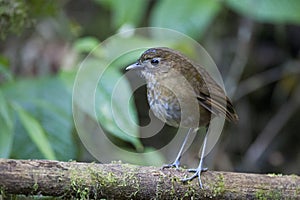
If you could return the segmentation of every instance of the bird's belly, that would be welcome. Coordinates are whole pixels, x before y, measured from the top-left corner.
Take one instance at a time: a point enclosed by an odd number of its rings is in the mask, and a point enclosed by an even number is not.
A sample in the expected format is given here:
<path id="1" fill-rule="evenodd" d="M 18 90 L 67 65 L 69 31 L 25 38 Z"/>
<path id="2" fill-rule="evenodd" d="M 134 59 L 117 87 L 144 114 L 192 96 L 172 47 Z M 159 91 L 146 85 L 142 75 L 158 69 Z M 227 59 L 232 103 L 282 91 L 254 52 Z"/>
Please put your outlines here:
<path id="1" fill-rule="evenodd" d="M 202 125 L 206 125 L 209 120 L 210 114 L 200 106 L 197 102 L 196 97 L 194 100 L 193 98 L 184 94 L 184 98 L 180 98 L 181 95 L 179 94 L 177 97 L 172 93 L 166 94 L 166 91 L 158 90 L 151 90 L 150 91 L 148 87 L 148 96 L 147 94 L 149 105 L 155 116 L 164 122 L 171 126 L 177 127 L 180 126 L 184 127 L 193 128 L 198 127 Z M 176 98 L 179 96 L 180 99 Z"/>
<path id="2" fill-rule="evenodd" d="M 178 127 L 180 123 L 181 117 L 181 112 L 179 104 L 177 100 L 170 101 L 169 99 L 158 97 L 160 96 L 154 96 L 156 95 L 149 97 L 149 95 L 148 94 L 148 99 L 149 105 L 155 116 L 164 122 L 172 126 Z"/>

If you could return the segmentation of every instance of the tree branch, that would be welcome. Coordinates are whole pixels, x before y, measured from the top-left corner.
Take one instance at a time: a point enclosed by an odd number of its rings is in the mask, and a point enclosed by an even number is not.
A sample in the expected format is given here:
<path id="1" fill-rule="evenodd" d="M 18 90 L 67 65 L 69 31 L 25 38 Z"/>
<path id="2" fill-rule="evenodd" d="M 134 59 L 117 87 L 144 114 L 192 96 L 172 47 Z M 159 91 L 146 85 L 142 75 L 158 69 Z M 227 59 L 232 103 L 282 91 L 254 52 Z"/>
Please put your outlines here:
<path id="1" fill-rule="evenodd" d="M 75 197 L 83 199 L 92 198 L 96 199 L 100 198 L 119 199 L 169 199 L 203 199 L 296 199 L 300 199 L 300 177 L 295 175 L 284 176 L 280 175 L 267 175 L 210 171 L 202 173 L 202 181 L 205 189 L 200 189 L 196 179 L 188 183 L 181 183 L 180 178 L 190 175 L 186 170 L 165 169 L 163 170 L 157 167 L 148 167 L 117 163 L 111 164 L 80 163 L 74 162 L 64 162 L 44 160 L 22 160 L 0 159 L 0 198 L 8 194 L 42 195 L 49 196 L 59 196 L 65 198 Z"/>

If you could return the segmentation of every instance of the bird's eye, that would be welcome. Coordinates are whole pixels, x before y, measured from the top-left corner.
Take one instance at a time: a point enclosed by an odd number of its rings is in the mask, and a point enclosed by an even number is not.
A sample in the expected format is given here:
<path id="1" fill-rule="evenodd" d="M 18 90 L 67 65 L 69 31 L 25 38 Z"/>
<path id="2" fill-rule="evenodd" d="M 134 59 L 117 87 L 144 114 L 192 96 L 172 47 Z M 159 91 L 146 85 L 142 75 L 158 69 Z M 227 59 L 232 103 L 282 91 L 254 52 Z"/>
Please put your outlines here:
<path id="1" fill-rule="evenodd" d="M 151 61 L 152 66 L 153 65 L 155 65 L 159 64 L 159 59 L 155 58 L 154 57 Z"/>

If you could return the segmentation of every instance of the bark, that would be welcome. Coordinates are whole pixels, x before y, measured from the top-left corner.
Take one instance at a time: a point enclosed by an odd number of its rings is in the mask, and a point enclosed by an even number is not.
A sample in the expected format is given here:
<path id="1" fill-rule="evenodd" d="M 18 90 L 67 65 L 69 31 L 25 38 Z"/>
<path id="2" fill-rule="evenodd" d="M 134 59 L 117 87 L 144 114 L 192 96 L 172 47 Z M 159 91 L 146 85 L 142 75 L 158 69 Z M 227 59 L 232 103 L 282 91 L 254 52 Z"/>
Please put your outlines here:
<path id="1" fill-rule="evenodd" d="M 66 162 L 43 160 L 22 160 L 0 159 L 0 199 L 10 194 L 41 195 L 65 198 L 94 199 L 104 198 L 113 199 L 217 199 L 300 199 L 300 177 L 295 175 L 252 174 L 244 173 L 223 172 L 209 171 L 202 173 L 202 180 L 204 188 L 200 189 L 197 179 L 187 183 L 181 183 L 180 178 L 190 175 L 186 170 L 166 169 L 163 170 L 157 167 L 149 167 L 118 163 L 106 164 Z"/>

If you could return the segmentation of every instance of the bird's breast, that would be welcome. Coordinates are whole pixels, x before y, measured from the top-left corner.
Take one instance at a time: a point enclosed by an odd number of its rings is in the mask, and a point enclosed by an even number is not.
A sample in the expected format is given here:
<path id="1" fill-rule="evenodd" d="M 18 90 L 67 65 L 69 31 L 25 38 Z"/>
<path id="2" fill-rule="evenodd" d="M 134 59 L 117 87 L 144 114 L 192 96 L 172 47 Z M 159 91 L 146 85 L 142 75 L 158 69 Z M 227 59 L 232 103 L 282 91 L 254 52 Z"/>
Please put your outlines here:
<path id="1" fill-rule="evenodd" d="M 147 88 L 147 94 L 149 105 L 155 116 L 164 122 L 172 126 L 178 127 L 180 122 L 181 116 L 181 111 L 179 103 L 175 95 L 168 89 L 158 84 L 149 84 Z"/>

